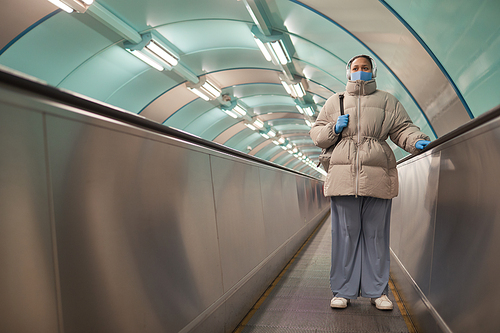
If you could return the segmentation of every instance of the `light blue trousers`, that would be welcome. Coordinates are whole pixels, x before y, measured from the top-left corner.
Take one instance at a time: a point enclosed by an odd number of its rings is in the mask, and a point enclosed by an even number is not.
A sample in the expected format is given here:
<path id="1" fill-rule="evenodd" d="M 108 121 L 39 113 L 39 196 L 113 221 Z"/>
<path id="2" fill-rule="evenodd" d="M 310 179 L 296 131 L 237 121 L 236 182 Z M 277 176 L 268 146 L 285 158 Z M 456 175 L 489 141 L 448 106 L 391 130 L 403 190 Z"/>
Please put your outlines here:
<path id="1" fill-rule="evenodd" d="M 390 233 L 390 220 L 392 200 L 369 197 L 340 196 L 331 198 L 332 246 L 330 283 L 334 296 L 355 299 L 359 296 L 370 298 L 377 298 L 388 293 L 388 287 L 390 264 L 389 237 Z"/>

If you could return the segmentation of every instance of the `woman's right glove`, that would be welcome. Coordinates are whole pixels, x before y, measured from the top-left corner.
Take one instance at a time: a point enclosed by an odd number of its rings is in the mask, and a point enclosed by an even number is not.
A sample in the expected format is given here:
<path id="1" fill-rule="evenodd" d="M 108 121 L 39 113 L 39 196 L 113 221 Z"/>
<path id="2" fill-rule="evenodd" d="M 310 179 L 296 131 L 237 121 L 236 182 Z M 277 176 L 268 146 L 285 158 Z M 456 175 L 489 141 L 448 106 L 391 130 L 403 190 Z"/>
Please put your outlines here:
<path id="1" fill-rule="evenodd" d="M 335 133 L 338 134 L 346 127 L 347 127 L 349 119 L 349 114 L 345 114 L 338 117 L 335 127 Z"/>
<path id="2" fill-rule="evenodd" d="M 415 143 L 415 147 L 418 149 L 425 149 L 426 147 L 430 142 L 431 141 L 424 140 L 420 140 Z"/>

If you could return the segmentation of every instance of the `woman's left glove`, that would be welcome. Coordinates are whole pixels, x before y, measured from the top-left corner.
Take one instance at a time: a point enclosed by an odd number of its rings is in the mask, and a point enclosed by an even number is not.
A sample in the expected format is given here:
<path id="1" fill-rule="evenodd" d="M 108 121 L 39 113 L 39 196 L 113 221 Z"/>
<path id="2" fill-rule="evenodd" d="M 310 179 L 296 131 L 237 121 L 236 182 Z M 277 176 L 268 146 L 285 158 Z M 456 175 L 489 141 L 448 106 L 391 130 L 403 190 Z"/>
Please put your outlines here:
<path id="1" fill-rule="evenodd" d="M 422 149 L 426 148 L 426 147 L 430 142 L 431 141 L 424 140 L 420 140 L 415 143 L 415 147 L 418 149 Z"/>
<path id="2" fill-rule="evenodd" d="M 347 127 L 349 120 L 349 114 L 345 114 L 338 117 L 335 127 L 335 133 L 338 134 L 346 127 Z"/>

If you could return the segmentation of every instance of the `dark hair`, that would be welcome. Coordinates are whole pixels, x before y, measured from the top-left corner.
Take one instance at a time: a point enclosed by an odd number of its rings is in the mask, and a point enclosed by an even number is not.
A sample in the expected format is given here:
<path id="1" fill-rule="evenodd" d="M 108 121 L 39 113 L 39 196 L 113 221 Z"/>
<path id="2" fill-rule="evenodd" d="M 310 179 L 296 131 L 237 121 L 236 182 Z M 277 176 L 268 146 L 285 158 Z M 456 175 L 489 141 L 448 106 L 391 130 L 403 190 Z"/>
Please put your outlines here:
<path id="1" fill-rule="evenodd" d="M 372 61 L 370 57 L 366 55 L 361 55 L 357 56 L 351 59 L 350 63 L 349 64 L 349 69 L 351 66 L 353 61 L 359 58 L 363 58 L 367 59 L 370 63 L 372 71 L 373 69 L 373 65 Z"/>

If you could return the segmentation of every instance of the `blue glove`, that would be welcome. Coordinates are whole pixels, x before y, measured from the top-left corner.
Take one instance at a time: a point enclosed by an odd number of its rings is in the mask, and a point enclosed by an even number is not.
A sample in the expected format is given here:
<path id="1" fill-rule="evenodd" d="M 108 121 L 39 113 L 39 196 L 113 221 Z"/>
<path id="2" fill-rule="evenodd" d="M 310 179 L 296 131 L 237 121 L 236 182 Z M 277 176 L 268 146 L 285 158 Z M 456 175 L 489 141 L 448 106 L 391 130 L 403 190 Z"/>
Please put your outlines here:
<path id="1" fill-rule="evenodd" d="M 349 119 L 349 114 L 345 114 L 338 117 L 335 127 L 335 133 L 338 134 L 346 127 L 347 127 Z"/>
<path id="2" fill-rule="evenodd" d="M 424 140 L 420 140 L 415 143 L 415 147 L 418 149 L 422 149 L 426 148 L 426 147 L 430 142 L 431 141 Z"/>

